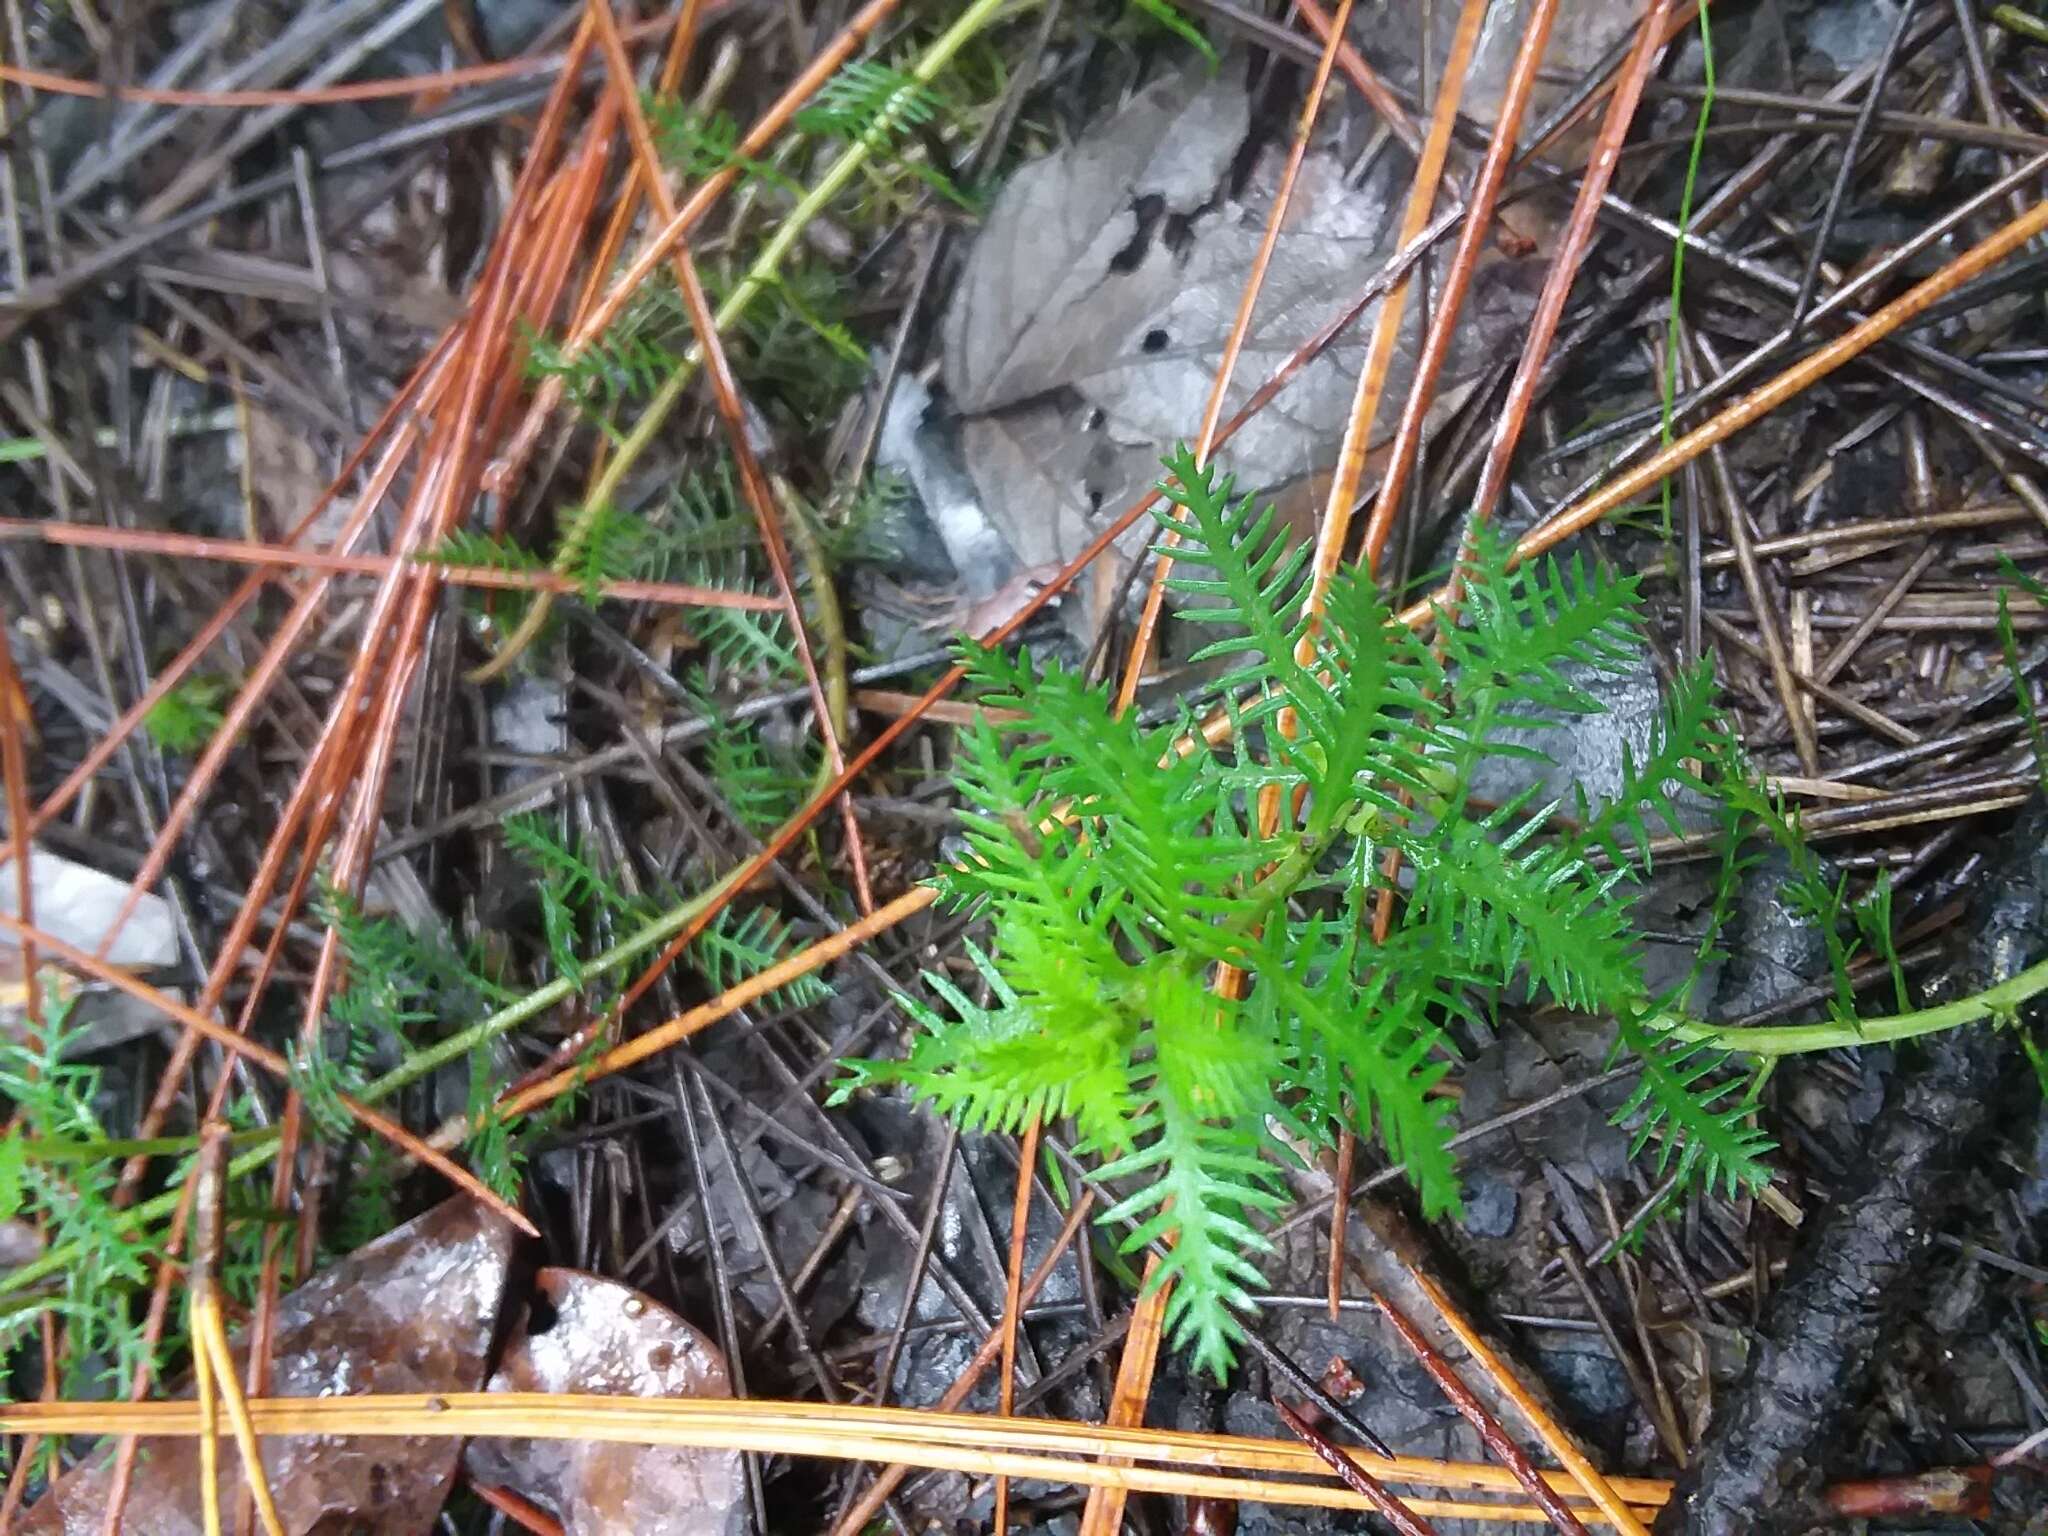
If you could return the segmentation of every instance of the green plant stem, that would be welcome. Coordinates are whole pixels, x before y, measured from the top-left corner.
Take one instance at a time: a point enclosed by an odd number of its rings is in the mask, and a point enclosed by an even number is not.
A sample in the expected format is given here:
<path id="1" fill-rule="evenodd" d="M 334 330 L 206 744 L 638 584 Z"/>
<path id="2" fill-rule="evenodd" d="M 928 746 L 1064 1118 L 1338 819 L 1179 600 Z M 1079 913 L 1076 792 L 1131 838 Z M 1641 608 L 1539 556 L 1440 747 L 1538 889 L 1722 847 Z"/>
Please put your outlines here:
<path id="1" fill-rule="evenodd" d="M 75 1163 L 142 1156 L 147 1157 L 172 1156 L 196 1152 L 201 1144 L 198 1136 L 180 1136 L 143 1139 L 109 1139 L 78 1141 L 49 1138 L 34 1138 L 27 1141 L 24 1149 L 27 1159 L 37 1163 Z M 242 1148 L 265 1144 L 275 1136 L 268 1129 L 232 1133 L 228 1145 Z"/>
<path id="2" fill-rule="evenodd" d="M 467 1056 L 468 1052 L 567 999 L 579 989 L 578 981 L 559 978 L 494 1012 L 462 1032 L 410 1056 L 397 1067 L 363 1087 L 357 1096 L 365 1103 L 376 1104 L 447 1063 Z M 694 920 L 708 904 L 722 898 L 740 871 L 735 870 L 705 891 L 667 911 L 581 967 L 582 983 L 618 968 L 662 944 Z M 77 1257 L 77 1245 L 59 1245 L 32 1262 L 0 1276 L 0 1296 L 23 1290 L 62 1270 Z M 257 1144 L 228 1163 L 228 1175 L 235 1179 L 264 1168 L 276 1156 L 276 1130 L 244 1133 Z M 141 1230 L 170 1218 L 180 1202 L 182 1191 L 174 1187 L 126 1212 L 129 1230 Z"/>
<path id="3" fill-rule="evenodd" d="M 2006 4 L 1995 7 L 1991 13 L 1991 19 L 1996 23 L 2012 31 L 2037 42 L 2048 43 L 2048 22 L 2030 14 L 2015 5 Z"/>
<path id="4" fill-rule="evenodd" d="M 1910 1039 L 2007 1015 L 2024 1003 L 2048 991 L 2048 960 L 2042 960 L 1999 984 L 1959 1000 L 1929 1008 L 1873 1019 L 1838 1020 L 1804 1025 L 1751 1027 L 1717 1026 L 1694 1022 L 1676 1022 L 1668 1030 L 1674 1038 L 1688 1042 L 1710 1043 L 1735 1052 L 1767 1058 Z"/>
<path id="5" fill-rule="evenodd" d="M 1677 221 L 1680 237 L 1672 251 L 1672 277 L 1666 334 L 1665 364 L 1660 382 L 1662 442 L 1667 446 L 1674 441 L 1674 403 L 1679 381 L 1678 351 L 1685 258 L 1697 180 L 1716 91 L 1715 59 L 1707 5 L 1701 5 L 1698 18 L 1703 52 L 1703 89 L 1681 192 Z M 1662 521 L 1667 537 L 1671 526 L 1672 497 L 1671 482 L 1668 476 L 1659 486 Z"/>
<path id="6" fill-rule="evenodd" d="M 897 124 L 899 109 L 895 97 L 866 134 L 852 143 L 786 215 L 713 317 L 721 335 L 745 313 L 757 295 L 776 279 L 781 264 L 807 227 L 854 180 Z M 639 458 L 645 453 L 686 391 L 702 358 L 700 350 L 692 345 L 679 366 L 646 405 L 637 421 L 621 440 L 557 551 L 554 561 L 558 572 L 574 559 L 594 521 L 597 509 L 613 499 Z M 946 32 L 933 42 L 909 72 L 918 85 L 929 85 L 1010 0 L 974 0 Z"/>
<path id="7" fill-rule="evenodd" d="M 737 870 L 698 895 L 660 915 L 621 942 L 581 965 L 579 976 L 563 976 L 505 1006 L 457 1034 L 407 1057 L 401 1064 L 364 1087 L 358 1096 L 368 1103 L 377 1103 L 444 1065 L 467 1057 L 471 1051 L 574 995 L 594 977 L 608 973 L 661 944 L 694 920 L 710 902 L 721 899 L 734 880 Z"/>
<path id="8" fill-rule="evenodd" d="M 843 614 L 824 546 L 807 508 L 786 481 L 777 476 L 775 489 L 784 514 L 784 524 L 806 569 L 811 584 L 814 618 L 822 644 L 824 664 L 820 679 L 830 719 L 831 741 L 845 742 L 849 713 L 848 640 Z M 806 796 L 814 799 L 831 783 L 843 766 L 828 752 L 822 757 Z"/>
<path id="9" fill-rule="evenodd" d="M 714 330 L 722 336 L 746 311 L 760 291 L 775 280 L 781 263 L 808 226 L 857 175 L 898 123 L 900 98 L 892 96 L 889 106 L 785 216 L 746 273 L 713 316 Z M 702 360 L 701 349 L 693 344 L 626 433 L 615 440 L 615 448 L 552 557 L 551 568 L 559 575 L 571 571 L 604 508 L 613 501 L 627 476 L 654 441 L 684 395 Z M 919 85 L 928 85 L 1010 0 L 976 0 L 926 51 L 909 73 Z M 471 681 L 484 681 L 503 672 L 534 641 L 552 610 L 553 593 L 536 593 L 519 622 L 489 661 L 469 676 Z"/>

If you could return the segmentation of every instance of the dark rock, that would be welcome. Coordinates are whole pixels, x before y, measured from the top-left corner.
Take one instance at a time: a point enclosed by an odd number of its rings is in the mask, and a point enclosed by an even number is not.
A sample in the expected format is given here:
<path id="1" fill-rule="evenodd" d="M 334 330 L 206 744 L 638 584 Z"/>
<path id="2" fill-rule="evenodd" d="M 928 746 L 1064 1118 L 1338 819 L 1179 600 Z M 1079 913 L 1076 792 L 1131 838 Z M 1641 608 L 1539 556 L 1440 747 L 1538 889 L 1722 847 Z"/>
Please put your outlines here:
<path id="1" fill-rule="evenodd" d="M 1534 1363 L 1545 1382 L 1581 1422 L 1592 1426 L 1608 1423 L 1631 1407 L 1632 1397 L 1627 1378 L 1619 1364 L 1602 1349 L 1559 1348 L 1533 1351 Z"/>
<path id="2" fill-rule="evenodd" d="M 1502 1177 L 1489 1172 L 1479 1172 L 1468 1178 L 1465 1184 L 1463 1226 L 1470 1235 L 1486 1238 L 1505 1238 L 1513 1229 L 1519 1208 L 1519 1195 L 1515 1187 Z"/>

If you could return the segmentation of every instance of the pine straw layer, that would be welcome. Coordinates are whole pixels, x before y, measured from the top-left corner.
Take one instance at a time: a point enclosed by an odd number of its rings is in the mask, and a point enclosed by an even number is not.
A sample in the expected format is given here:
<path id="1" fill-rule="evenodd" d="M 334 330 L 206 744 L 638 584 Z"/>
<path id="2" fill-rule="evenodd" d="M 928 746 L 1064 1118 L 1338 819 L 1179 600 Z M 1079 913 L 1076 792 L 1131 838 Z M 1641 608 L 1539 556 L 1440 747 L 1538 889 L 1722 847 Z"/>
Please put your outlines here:
<path id="1" fill-rule="evenodd" d="M 923 1469 L 1269 1504 L 1365 1510 L 1365 1499 L 1331 1479 L 1308 1445 L 1246 1437 L 823 1403 L 716 1399 L 649 1400 L 576 1394 L 470 1393 L 466 1394 L 249 1399 L 248 1412 L 258 1435 L 407 1436 L 501 1436 L 718 1449 L 912 1465 Z M 19 1403 L 0 1408 L 0 1433 L 196 1436 L 203 1430 L 199 1403 L 185 1401 Z M 1412 1487 L 1491 1493 L 1520 1492 L 1510 1472 L 1492 1464 L 1377 1455 L 1350 1446 L 1351 1457 L 1382 1482 Z M 1411 1498 L 1404 1502 L 1423 1518 L 1540 1522 L 1544 1515 L 1532 1504 L 1489 1500 Z M 1669 1499 L 1671 1484 L 1657 1479 L 1614 1478 L 1611 1485 L 1647 1521 Z M 1545 1479 L 1568 1501 L 1585 1497 L 1569 1473 L 1545 1471 Z M 1574 1510 L 1587 1523 L 1606 1523 L 1597 1508 L 1575 1503 Z M 1091 1457 L 1128 1458 L 1134 1465 L 1108 1465 Z"/>

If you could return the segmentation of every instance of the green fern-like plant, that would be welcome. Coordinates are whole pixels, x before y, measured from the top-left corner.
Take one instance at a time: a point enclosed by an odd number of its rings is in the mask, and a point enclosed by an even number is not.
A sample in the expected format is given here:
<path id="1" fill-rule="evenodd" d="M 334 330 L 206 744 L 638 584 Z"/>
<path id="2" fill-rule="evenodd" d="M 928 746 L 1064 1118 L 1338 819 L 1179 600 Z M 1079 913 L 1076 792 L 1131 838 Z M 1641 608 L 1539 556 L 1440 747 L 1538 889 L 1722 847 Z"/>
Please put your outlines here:
<path id="1" fill-rule="evenodd" d="M 122 1162 L 112 1155 L 46 1157 L 49 1152 L 88 1149 L 108 1142 L 96 1105 L 101 1071 L 72 1058 L 78 1042 L 67 999 L 53 997 L 39 1035 L 0 1037 L 0 1095 L 10 1107 L 10 1124 L 0 1140 L 0 1219 L 16 1219 L 38 1227 L 48 1246 L 75 1248 L 78 1258 L 63 1269 L 56 1294 L 0 1316 L 0 1354 L 9 1353 L 31 1335 L 44 1308 L 60 1317 L 69 1334 L 63 1391 L 72 1396 L 95 1395 L 104 1384 L 125 1383 L 148 1354 L 148 1337 L 132 1298 L 149 1287 L 160 1243 L 113 1200 Z"/>
<path id="2" fill-rule="evenodd" d="M 1034 1117 L 1069 1119 L 1115 1199 L 1104 1220 L 1130 1224 L 1126 1252 L 1164 1239 L 1169 1328 L 1205 1367 L 1224 1370 L 1259 1286 L 1260 1219 L 1284 1203 L 1289 1145 L 1331 1146 L 1346 1125 L 1377 1137 L 1431 1216 L 1456 1211 L 1460 1198 L 1439 1082 L 1457 1059 L 1447 1028 L 1513 984 L 1566 1007 L 1614 1014 L 1645 1058 L 1637 1134 L 1700 1182 L 1754 1182 L 1766 1144 L 1715 1051 L 1663 1041 L 1624 898 L 1646 862 L 1651 829 L 1678 830 L 1676 793 L 1720 754 L 1704 676 L 1683 680 L 1642 761 L 1628 761 L 1621 800 L 1566 815 L 1526 793 L 1504 806 L 1476 806 L 1471 786 L 1488 759 L 1531 756 L 1530 731 L 1598 710 L 1590 681 L 1634 662 L 1638 638 L 1635 582 L 1552 560 L 1511 567 L 1505 545 L 1482 535 L 1467 564 L 1465 604 L 1432 646 L 1398 624 L 1371 585 L 1340 576 L 1318 625 L 1302 618 L 1306 552 L 1288 547 L 1273 519 L 1182 450 L 1167 462 L 1182 614 L 1214 635 L 1192 659 L 1216 669 L 1212 692 L 1236 717 L 1229 743 L 1210 747 L 1194 727 L 1203 697 L 1163 726 L 1118 716 L 1105 692 L 1061 665 L 969 646 L 963 656 L 986 704 L 1023 714 L 1016 727 L 983 722 L 961 733 L 957 765 L 970 855 L 940 880 L 946 902 L 987 914 L 993 953 L 970 951 L 986 985 L 980 1001 L 941 976 L 909 1007 L 919 1031 L 903 1060 L 854 1062 L 840 1090 L 899 1083 L 971 1129 L 1016 1130 Z M 1384 941 L 1371 937 L 1391 853 L 1408 872 Z M 1260 797 L 1283 808 L 1278 831 L 1261 830 Z"/>

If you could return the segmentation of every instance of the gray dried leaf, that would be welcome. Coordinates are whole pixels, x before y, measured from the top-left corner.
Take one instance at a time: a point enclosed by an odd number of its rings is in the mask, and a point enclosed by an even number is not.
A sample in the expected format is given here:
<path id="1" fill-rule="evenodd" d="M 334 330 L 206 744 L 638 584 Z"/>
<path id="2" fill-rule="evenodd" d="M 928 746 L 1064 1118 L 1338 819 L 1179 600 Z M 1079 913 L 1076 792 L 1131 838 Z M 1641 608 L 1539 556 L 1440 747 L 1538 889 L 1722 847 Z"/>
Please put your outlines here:
<path id="1" fill-rule="evenodd" d="M 1023 565 L 1072 556 L 1158 477 L 1160 455 L 1196 432 L 1278 188 L 1285 148 L 1269 146 L 1237 181 L 1230 178 L 1250 114 L 1242 71 L 1228 66 L 1214 76 L 1182 74 L 1159 81 L 1071 146 L 1021 170 L 1000 197 L 970 257 L 946 319 L 944 369 L 955 405 L 967 413 L 962 447 L 989 517 Z M 1333 151 L 1305 159 L 1224 407 L 1232 414 L 1279 365 L 1348 307 L 1386 258 L 1408 171 L 1389 163 L 1356 188 Z M 1217 455 L 1245 491 L 1266 492 L 1335 463 L 1374 313 L 1370 310 Z M 1481 266 L 1441 388 L 1447 396 L 1484 367 L 1525 321 L 1539 266 L 1494 256 Z M 1380 420 L 1388 432 L 1411 374 L 1421 319 L 1408 309 Z M 1126 537 L 1125 554 L 1141 548 L 1151 531 L 1140 525 Z"/>
<path id="2" fill-rule="evenodd" d="M 513 1244 L 510 1226 L 465 1196 L 445 1202 L 347 1257 L 283 1298 L 278 1310 L 272 1392 L 283 1397 L 472 1392 L 481 1388 Z M 451 1437 L 379 1437 L 285 1436 L 261 1440 L 265 1472 L 285 1529 L 292 1536 L 344 1529 L 370 1536 L 415 1536 L 431 1529 L 447 1497 L 461 1442 Z M 121 1528 L 132 1536 L 202 1536 L 197 1438 L 143 1438 Z M 111 1452 L 102 1452 L 61 1479 L 22 1521 L 23 1536 L 95 1536 L 102 1531 L 111 1478 Z M 222 1509 L 234 1509 L 244 1489 L 239 1459 L 225 1436 L 220 1481 Z M 246 1365 L 246 1345 L 239 1335 L 231 1343 L 238 1367 Z M 193 1395 L 188 1381 L 177 1395 Z"/>
<path id="3" fill-rule="evenodd" d="M 740 1515 L 741 1457 L 731 1451 L 579 1441 L 484 1438 L 470 1442 L 464 1464 L 471 1479 L 508 1488 L 556 1514 L 568 1536 L 725 1536 Z M 724 1359 L 709 1339 L 672 1312 L 630 1287 L 586 1273 L 550 1267 L 537 1275 L 536 1290 L 545 1305 L 506 1349 L 488 1390 L 654 1397 L 729 1397 L 732 1391 Z"/>
<path id="4" fill-rule="evenodd" d="M 127 895 L 128 881 L 38 848 L 30 852 L 30 895 L 36 927 L 83 950 L 97 951 Z M 170 906 L 164 898 L 145 893 L 114 938 L 105 958 L 111 964 L 131 968 L 163 967 L 176 959 L 176 940 Z M 13 860 L 0 858 L 0 914 L 19 917 Z M 19 951 L 19 940 L 12 933 L 0 934 L 0 949 Z"/>
<path id="5" fill-rule="evenodd" d="M 991 410 L 1068 383 L 1093 353 L 1103 326 L 1122 333 L 1134 314 L 1149 313 L 1169 296 L 1177 262 L 1156 235 L 1168 221 L 1191 219 L 1209 201 L 1247 131 L 1248 109 L 1244 91 L 1192 71 L 1155 81 L 1113 117 L 1079 141 L 1016 172 L 993 208 L 954 296 L 944 329 L 944 379 L 956 405 L 970 413 Z"/>

